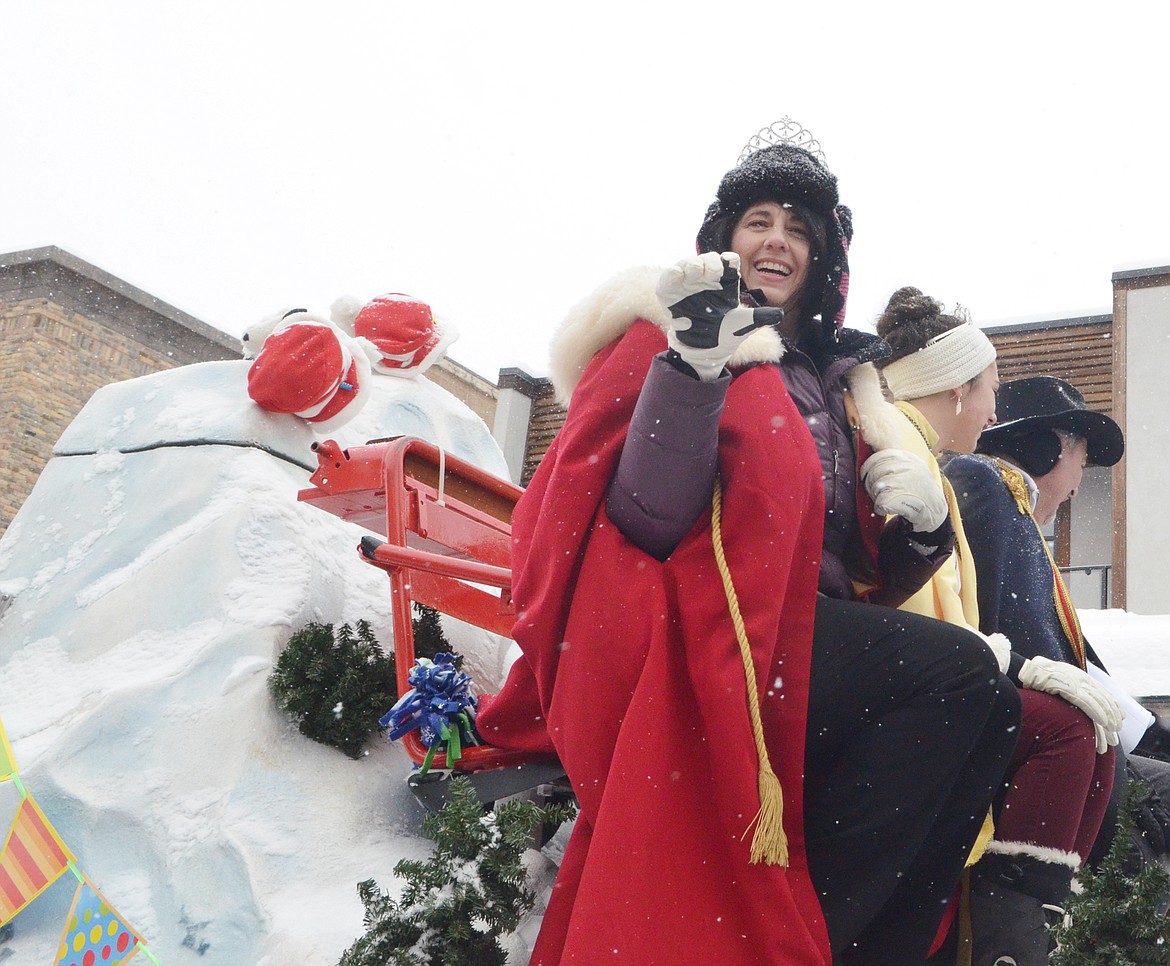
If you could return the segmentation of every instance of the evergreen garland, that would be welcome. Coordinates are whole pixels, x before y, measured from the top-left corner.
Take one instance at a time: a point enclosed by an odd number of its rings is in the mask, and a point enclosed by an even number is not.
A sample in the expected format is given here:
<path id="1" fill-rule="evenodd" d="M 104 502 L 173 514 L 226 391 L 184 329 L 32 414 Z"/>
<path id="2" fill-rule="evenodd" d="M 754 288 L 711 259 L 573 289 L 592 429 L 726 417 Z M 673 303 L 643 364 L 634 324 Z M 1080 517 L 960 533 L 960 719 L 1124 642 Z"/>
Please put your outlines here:
<path id="1" fill-rule="evenodd" d="M 358 620 L 354 629 L 345 623 L 335 632 L 333 624 L 310 623 L 292 636 L 277 662 L 268 684 L 281 709 L 297 722 L 300 732 L 313 740 L 336 747 L 352 758 L 360 758 L 366 739 L 379 728 L 378 719 L 397 699 L 394 655 L 384 653 L 366 620 Z M 442 627 L 438 610 L 415 602 L 412 620 L 416 657 L 432 657 L 441 652 L 453 652 Z M 456 653 L 454 666 L 461 667 L 464 659 Z"/>
<path id="2" fill-rule="evenodd" d="M 530 802 L 510 801 L 487 813 L 466 778 L 451 778 L 447 803 L 438 814 L 426 816 L 422 828 L 435 842 L 434 852 L 426 862 L 402 859 L 393 871 L 407 883 L 398 901 L 379 891 L 373 879 L 358 884 L 358 891 L 365 908 L 366 934 L 344 953 L 338 966 L 504 966 L 507 958 L 499 937 L 516 929 L 523 915 L 531 909 L 536 898 L 528 887 L 522 857 L 536 828 L 543 822 L 559 822 L 571 817 L 573 809 L 558 805 L 538 806 Z"/>
<path id="3" fill-rule="evenodd" d="M 352 758 L 360 758 L 366 739 L 378 729 L 378 717 L 396 700 L 394 658 L 383 652 L 366 621 L 356 622 L 356 636 L 349 624 L 343 624 L 335 634 L 332 624 L 310 623 L 293 635 L 277 662 L 269 681 L 270 688 L 281 708 L 297 722 L 301 733 L 314 740 L 337 748 Z"/>
<path id="4" fill-rule="evenodd" d="M 413 606 L 416 616 L 412 617 L 412 624 L 415 658 L 425 658 L 434 659 L 439 652 L 454 653 L 446 637 L 441 624 L 439 612 L 434 608 L 413 601 Z M 462 656 L 455 654 L 455 665 L 458 670 L 464 662 Z"/>
<path id="5" fill-rule="evenodd" d="M 1052 966 L 1170 966 L 1170 921 L 1157 910 L 1170 885 L 1170 874 L 1155 862 L 1149 862 L 1134 876 L 1127 875 L 1124 866 L 1134 826 L 1134 809 L 1140 785 L 1131 782 L 1124 797 L 1116 835 L 1109 852 L 1096 874 L 1086 868 L 1080 875 L 1082 891 L 1070 897 L 1066 905 L 1066 918 L 1052 930 L 1058 945 L 1051 957 Z"/>

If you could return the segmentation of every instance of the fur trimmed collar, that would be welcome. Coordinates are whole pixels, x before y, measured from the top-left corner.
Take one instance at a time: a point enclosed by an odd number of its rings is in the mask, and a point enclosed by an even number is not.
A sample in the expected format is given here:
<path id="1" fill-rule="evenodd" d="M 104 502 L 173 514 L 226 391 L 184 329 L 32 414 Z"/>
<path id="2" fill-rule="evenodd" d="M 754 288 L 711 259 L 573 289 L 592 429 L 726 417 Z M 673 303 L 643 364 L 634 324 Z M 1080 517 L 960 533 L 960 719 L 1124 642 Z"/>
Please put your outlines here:
<path id="1" fill-rule="evenodd" d="M 861 434 L 865 441 L 874 451 L 903 447 L 902 439 L 906 424 L 907 417 L 885 397 L 878 371 L 873 362 L 866 362 L 856 366 L 846 375 L 846 382 L 857 408 Z"/>
<path id="2" fill-rule="evenodd" d="M 567 404 L 587 364 L 597 352 L 621 336 L 639 319 L 649 321 L 665 332 L 670 325 L 670 314 L 657 298 L 656 288 L 663 269 L 647 266 L 628 270 L 615 276 L 573 307 L 554 334 L 550 349 L 550 378 L 560 405 Z M 732 366 L 778 361 L 783 356 L 784 346 L 779 334 L 771 327 L 754 330 L 744 341 L 730 361 Z"/>

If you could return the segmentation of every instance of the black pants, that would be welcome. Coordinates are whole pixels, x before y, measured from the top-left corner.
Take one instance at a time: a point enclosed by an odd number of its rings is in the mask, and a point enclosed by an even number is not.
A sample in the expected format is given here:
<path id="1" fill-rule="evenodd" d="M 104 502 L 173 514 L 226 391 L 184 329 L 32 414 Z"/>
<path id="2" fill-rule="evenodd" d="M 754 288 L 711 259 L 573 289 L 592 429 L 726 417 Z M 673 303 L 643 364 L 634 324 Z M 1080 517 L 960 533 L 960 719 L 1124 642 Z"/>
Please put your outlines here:
<path id="1" fill-rule="evenodd" d="M 874 966 L 924 963 L 935 932 L 1014 749 L 1020 717 L 1020 702 L 1014 686 L 999 673 L 990 650 L 973 634 L 943 622 L 874 605 L 817 598 L 806 749 L 805 820 L 809 867 L 825 913 L 835 963 Z"/>

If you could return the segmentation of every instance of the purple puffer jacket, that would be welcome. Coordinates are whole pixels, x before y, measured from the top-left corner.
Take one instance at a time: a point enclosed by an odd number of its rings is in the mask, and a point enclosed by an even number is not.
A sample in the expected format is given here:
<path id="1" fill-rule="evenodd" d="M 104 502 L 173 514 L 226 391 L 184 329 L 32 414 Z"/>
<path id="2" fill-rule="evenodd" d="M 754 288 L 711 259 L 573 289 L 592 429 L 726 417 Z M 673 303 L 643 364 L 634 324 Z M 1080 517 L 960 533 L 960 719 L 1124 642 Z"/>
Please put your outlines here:
<path id="1" fill-rule="evenodd" d="M 845 557 L 851 545 L 860 540 L 857 516 L 857 488 L 858 470 L 852 435 L 844 405 L 843 380 L 847 373 L 862 360 L 853 355 L 841 355 L 828 359 L 822 375 L 808 355 L 787 344 L 785 354 L 778 364 L 791 397 L 804 418 L 816 445 L 822 468 L 826 512 L 819 586 L 820 593 L 847 600 L 853 596 L 852 581 L 847 572 Z"/>
<path id="2" fill-rule="evenodd" d="M 718 465 L 718 423 L 730 376 L 726 373 L 714 383 L 704 383 L 674 368 L 663 355 L 655 359 L 639 399 L 619 466 L 607 496 L 607 515 L 633 543 L 660 559 L 666 559 L 708 505 Z M 811 356 L 788 344 L 779 365 L 791 397 L 805 419 L 821 458 L 827 511 L 818 592 L 840 599 L 854 598 L 850 562 L 865 557 L 857 522 L 857 458 L 844 405 L 843 379 L 856 364 L 883 357 L 889 350 L 877 336 L 847 328 L 820 356 L 819 368 Z M 949 553 L 954 540 L 949 525 L 926 540 L 897 517 L 881 533 L 877 565 L 883 586 L 878 602 L 896 607 L 926 582 Z"/>

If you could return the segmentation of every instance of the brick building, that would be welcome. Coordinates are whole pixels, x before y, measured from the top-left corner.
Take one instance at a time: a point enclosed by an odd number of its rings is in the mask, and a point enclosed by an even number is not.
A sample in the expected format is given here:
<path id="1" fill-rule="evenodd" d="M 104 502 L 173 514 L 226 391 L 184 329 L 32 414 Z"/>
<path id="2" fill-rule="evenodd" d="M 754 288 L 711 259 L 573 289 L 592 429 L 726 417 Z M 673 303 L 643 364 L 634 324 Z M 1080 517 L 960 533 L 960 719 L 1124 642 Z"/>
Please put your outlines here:
<path id="1" fill-rule="evenodd" d="M 0 534 L 6 529 L 49 459 L 56 440 L 98 388 L 111 383 L 194 362 L 239 358 L 241 342 L 58 248 L 48 247 L 0 255 Z"/>

